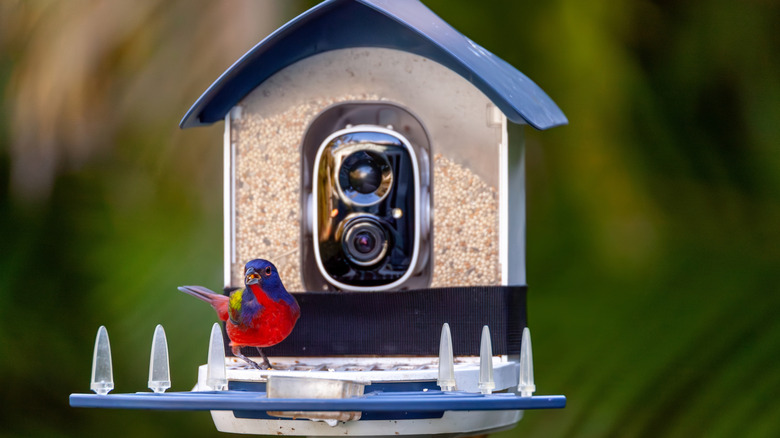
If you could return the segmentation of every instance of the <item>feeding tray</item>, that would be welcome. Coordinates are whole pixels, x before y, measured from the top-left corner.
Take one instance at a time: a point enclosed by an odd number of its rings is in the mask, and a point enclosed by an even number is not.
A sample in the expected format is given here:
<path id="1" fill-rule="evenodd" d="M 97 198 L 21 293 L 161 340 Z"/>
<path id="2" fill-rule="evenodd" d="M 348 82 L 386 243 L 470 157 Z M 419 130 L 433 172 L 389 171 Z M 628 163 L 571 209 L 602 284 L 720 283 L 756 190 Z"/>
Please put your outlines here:
<path id="1" fill-rule="evenodd" d="M 357 382 L 344 380 L 286 376 L 269 376 L 266 385 L 267 394 L 268 398 L 298 399 L 343 399 L 363 395 L 365 384 Z M 336 411 L 268 411 L 269 415 L 278 417 L 311 419 L 316 420 L 343 421 L 341 422 L 359 420 L 361 416 L 361 411 L 340 412 Z"/>

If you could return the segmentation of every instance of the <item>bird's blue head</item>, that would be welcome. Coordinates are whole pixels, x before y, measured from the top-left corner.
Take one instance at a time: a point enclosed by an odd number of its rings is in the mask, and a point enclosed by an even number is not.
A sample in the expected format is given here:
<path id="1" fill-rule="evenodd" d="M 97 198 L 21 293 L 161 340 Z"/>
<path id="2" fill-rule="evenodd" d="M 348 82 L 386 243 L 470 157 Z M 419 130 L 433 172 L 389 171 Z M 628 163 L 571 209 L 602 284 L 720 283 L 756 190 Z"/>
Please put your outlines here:
<path id="1" fill-rule="evenodd" d="M 285 299 L 290 296 L 284 287 L 281 280 L 276 267 L 271 262 L 261 259 L 255 259 L 248 262 L 245 266 L 245 284 L 248 289 L 252 285 L 259 285 L 262 291 L 274 300 Z"/>

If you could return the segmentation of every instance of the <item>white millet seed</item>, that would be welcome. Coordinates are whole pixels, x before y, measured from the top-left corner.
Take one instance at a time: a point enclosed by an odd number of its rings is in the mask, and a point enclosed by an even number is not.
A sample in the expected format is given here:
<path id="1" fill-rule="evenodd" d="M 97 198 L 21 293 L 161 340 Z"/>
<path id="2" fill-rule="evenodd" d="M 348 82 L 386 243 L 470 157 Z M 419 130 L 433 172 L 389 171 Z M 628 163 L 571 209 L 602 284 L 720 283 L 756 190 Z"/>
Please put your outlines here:
<path id="1" fill-rule="evenodd" d="M 293 291 L 304 291 L 300 267 L 300 174 L 301 158 L 300 143 L 306 129 L 314 117 L 332 104 L 343 101 L 380 100 L 375 96 L 348 96 L 332 99 L 312 100 L 269 118 L 246 112 L 231 124 L 231 139 L 236 144 L 235 189 L 236 263 L 231 267 L 232 286 L 243 286 L 243 270 L 245 263 L 254 258 L 266 258 L 275 264 L 287 289 Z M 498 192 L 476 174 L 445 156 L 446 150 L 435 154 L 433 164 L 434 202 L 433 206 L 434 260 L 432 287 L 479 285 L 499 285 L 501 281 L 498 254 Z"/>

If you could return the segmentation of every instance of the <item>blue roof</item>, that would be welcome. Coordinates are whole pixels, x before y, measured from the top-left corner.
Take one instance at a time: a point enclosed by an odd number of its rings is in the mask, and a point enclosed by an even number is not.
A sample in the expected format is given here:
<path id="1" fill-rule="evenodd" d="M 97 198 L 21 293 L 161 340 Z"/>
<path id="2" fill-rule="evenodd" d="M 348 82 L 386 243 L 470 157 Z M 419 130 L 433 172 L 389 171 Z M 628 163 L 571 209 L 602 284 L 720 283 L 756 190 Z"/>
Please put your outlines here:
<path id="1" fill-rule="evenodd" d="M 302 59 L 331 50 L 360 47 L 376 47 L 402 50 L 431 59 L 449 68 L 471 82 L 499 107 L 509 120 L 516 123 L 525 122 L 538 129 L 545 129 L 568 123 L 566 117 L 545 92 L 521 72 L 458 32 L 417 0 L 326 0 L 286 24 L 264 39 L 244 55 L 217 79 L 191 107 L 180 123 L 181 128 L 207 125 L 223 119 L 230 109 L 260 84 L 280 70 Z"/>

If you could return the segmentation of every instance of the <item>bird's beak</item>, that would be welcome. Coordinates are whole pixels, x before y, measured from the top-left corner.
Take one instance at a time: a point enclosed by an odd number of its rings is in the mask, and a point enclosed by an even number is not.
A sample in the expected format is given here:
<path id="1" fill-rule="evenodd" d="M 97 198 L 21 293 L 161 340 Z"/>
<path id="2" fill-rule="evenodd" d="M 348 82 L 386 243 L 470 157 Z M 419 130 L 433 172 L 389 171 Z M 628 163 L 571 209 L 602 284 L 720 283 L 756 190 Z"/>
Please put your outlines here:
<path id="1" fill-rule="evenodd" d="M 246 270 L 245 277 L 245 284 L 249 285 L 250 284 L 255 284 L 260 282 L 260 275 L 253 269 L 255 268 L 249 268 Z"/>

